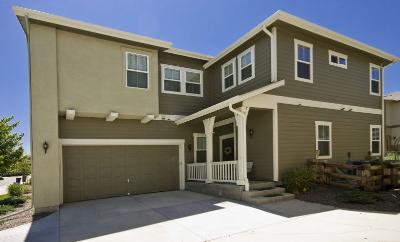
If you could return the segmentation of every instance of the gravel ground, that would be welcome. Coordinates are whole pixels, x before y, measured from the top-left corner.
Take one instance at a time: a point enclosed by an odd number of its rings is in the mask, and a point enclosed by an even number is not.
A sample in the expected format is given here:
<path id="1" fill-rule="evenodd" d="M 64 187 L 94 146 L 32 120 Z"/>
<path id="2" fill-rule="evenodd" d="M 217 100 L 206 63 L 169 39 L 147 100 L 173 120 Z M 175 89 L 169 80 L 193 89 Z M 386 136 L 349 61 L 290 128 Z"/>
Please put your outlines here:
<path id="1" fill-rule="evenodd" d="M 347 190 L 338 187 L 319 184 L 315 184 L 317 185 L 313 185 L 310 191 L 296 195 L 296 198 L 300 200 L 317 203 L 334 206 L 334 207 L 355 210 L 360 210 L 380 212 L 400 213 L 400 189 L 378 192 L 377 194 L 383 199 L 373 204 L 360 204 L 346 203 L 342 202 L 337 199 L 337 195 L 342 193 Z"/>
<path id="2" fill-rule="evenodd" d="M 7 215 L 0 216 L 0 231 L 6 229 L 15 227 L 23 224 L 28 223 L 46 216 L 50 214 L 40 214 L 34 215 L 34 211 L 31 207 L 31 199 L 28 199 L 23 205 L 23 206 L 17 208 L 14 212 L 6 214 Z"/>

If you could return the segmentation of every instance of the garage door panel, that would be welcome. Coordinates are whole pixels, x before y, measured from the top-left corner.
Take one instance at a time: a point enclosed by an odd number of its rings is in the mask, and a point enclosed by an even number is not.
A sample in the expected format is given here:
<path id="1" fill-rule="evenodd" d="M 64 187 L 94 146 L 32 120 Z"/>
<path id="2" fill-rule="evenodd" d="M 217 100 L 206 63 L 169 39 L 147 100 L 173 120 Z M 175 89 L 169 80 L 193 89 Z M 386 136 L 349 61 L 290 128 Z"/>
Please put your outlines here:
<path id="1" fill-rule="evenodd" d="M 80 147 L 64 147 L 63 152 L 64 186 L 64 201 L 68 202 L 117 196 L 146 193 L 175 190 L 179 189 L 179 159 L 178 146 L 84 146 Z"/>

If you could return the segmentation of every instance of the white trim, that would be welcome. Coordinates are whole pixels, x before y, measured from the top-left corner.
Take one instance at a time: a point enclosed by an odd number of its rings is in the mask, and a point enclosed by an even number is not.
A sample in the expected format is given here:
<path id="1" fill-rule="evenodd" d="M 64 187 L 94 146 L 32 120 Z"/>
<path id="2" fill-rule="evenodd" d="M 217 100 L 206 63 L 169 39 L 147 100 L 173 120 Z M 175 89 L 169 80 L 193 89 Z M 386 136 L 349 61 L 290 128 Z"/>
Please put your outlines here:
<path id="1" fill-rule="evenodd" d="M 206 138 L 206 137 L 205 133 L 193 133 L 194 142 L 193 143 L 194 148 L 193 146 L 194 156 L 194 163 L 195 163 L 199 162 L 197 160 L 197 153 L 198 149 L 197 146 L 198 146 L 197 142 L 197 138 L 202 137 Z M 206 151 L 206 147 L 204 150 Z M 200 151 L 202 151 L 201 149 Z"/>
<path id="2" fill-rule="evenodd" d="M 115 112 L 110 112 L 106 117 L 105 121 L 106 120 L 108 122 L 112 122 L 119 117 L 119 113 Z"/>
<path id="3" fill-rule="evenodd" d="M 295 68 L 295 77 L 294 79 L 298 81 L 302 81 L 308 83 L 313 83 L 313 44 L 308 43 L 297 39 L 294 39 L 294 52 L 295 60 L 294 64 Z M 310 65 L 310 79 L 309 79 L 298 77 L 297 68 L 297 62 L 299 62 Z M 310 48 L 310 60 L 309 62 L 301 60 L 298 60 L 298 47 L 299 45 Z"/>
<path id="4" fill-rule="evenodd" d="M 72 109 L 67 109 L 66 112 L 66 120 L 74 120 L 74 119 L 76 115 L 76 110 Z"/>
<path id="5" fill-rule="evenodd" d="M 381 125 L 370 125 L 370 148 L 371 156 L 380 156 L 382 152 L 381 153 L 382 149 L 382 130 Z M 379 143 L 379 153 L 372 153 L 372 142 L 374 141 L 378 141 Z M 379 129 L 379 140 L 373 140 L 372 137 L 372 130 L 374 129 Z"/>
<path id="6" fill-rule="evenodd" d="M 315 121 L 315 135 L 316 149 L 314 150 L 319 150 L 318 142 L 320 141 L 329 142 L 329 155 L 324 156 L 320 156 L 318 153 L 316 159 L 331 159 L 332 157 L 332 152 L 333 154 L 332 147 L 333 140 L 332 137 L 332 122 L 320 121 Z M 327 140 L 319 140 L 319 131 L 318 127 L 320 126 L 328 126 L 329 128 L 329 139 Z"/>
<path id="7" fill-rule="evenodd" d="M 210 113 L 214 112 L 227 107 L 231 104 L 233 104 L 244 101 L 245 100 L 263 93 L 277 88 L 285 85 L 285 80 L 280 80 L 282 81 L 275 82 L 268 85 L 252 91 L 248 92 L 244 94 L 238 95 L 221 102 L 204 109 L 176 121 L 176 125 L 177 123 L 179 125 L 187 122 L 203 116 Z"/>
<path id="8" fill-rule="evenodd" d="M 352 47 L 358 49 L 393 62 L 399 61 L 398 57 L 395 56 L 351 38 L 338 33 L 316 24 L 312 23 L 308 21 L 285 12 L 281 10 L 279 10 L 259 24 L 222 51 L 214 58 L 204 65 L 205 70 L 228 54 L 263 30 L 264 27 L 268 27 L 272 25 L 279 20 L 311 32 L 344 44 Z"/>
<path id="9" fill-rule="evenodd" d="M 80 21 L 51 14 L 44 12 L 21 7 L 13 6 L 14 15 L 22 17 L 28 16 L 29 19 L 34 19 L 43 22 L 51 23 L 51 24 L 68 27 L 68 28 L 77 29 L 98 34 L 131 41 L 144 44 L 149 45 L 155 46 L 163 48 L 170 48 L 173 43 L 157 39 L 122 31 L 109 28 Z"/>
<path id="10" fill-rule="evenodd" d="M 382 70 L 380 66 L 372 63 L 370 63 L 369 68 L 369 74 L 370 82 L 369 80 L 370 90 L 370 95 L 379 96 L 381 95 L 381 86 L 382 74 Z M 372 78 L 372 68 L 377 68 L 379 71 L 379 80 L 375 79 Z M 379 91 L 378 93 L 372 92 L 372 81 L 378 82 Z"/>
<path id="11" fill-rule="evenodd" d="M 235 87 L 236 87 L 237 83 L 236 76 L 236 57 L 235 57 L 230 60 L 222 65 L 221 68 L 221 82 L 222 92 L 225 92 Z M 233 77 L 233 85 L 227 88 L 225 86 L 225 79 L 232 75 Z M 228 76 L 225 76 L 224 69 L 226 66 L 231 65 L 232 63 L 232 74 Z"/>
<path id="12" fill-rule="evenodd" d="M 279 134 L 278 115 L 278 109 L 277 104 L 275 104 L 273 110 L 272 108 L 273 122 L 273 177 L 274 181 L 279 181 Z"/>
<path id="13" fill-rule="evenodd" d="M 336 110 L 357 112 L 362 113 L 382 115 L 382 110 L 378 109 L 356 106 L 335 103 L 325 102 L 296 98 L 280 96 L 267 94 L 259 94 L 259 95 L 249 98 L 243 101 L 243 105 L 255 108 L 270 108 L 274 103 L 278 103 L 294 105 L 310 107 Z"/>
<path id="14" fill-rule="evenodd" d="M 215 122 L 214 127 L 215 128 L 226 125 L 230 124 L 235 122 L 235 118 L 234 117 L 230 117 L 232 118 L 228 118 L 217 122 Z"/>
<path id="15" fill-rule="evenodd" d="M 271 46 L 271 80 L 272 82 L 276 82 L 278 80 L 277 67 L 277 29 L 276 27 L 272 27 L 272 31 Z"/>
<path id="16" fill-rule="evenodd" d="M 234 160 L 238 159 L 236 157 L 236 138 L 234 134 L 235 133 L 231 133 L 229 134 L 219 136 L 219 153 L 220 161 L 223 161 L 222 148 L 222 144 L 223 140 L 231 138 L 235 139 L 234 140 Z"/>
<path id="17" fill-rule="evenodd" d="M 253 79 L 255 76 L 255 45 L 252 46 L 241 53 L 239 54 L 237 58 L 238 62 L 238 85 L 240 85 L 248 81 Z M 241 73 L 242 69 L 243 69 L 249 66 L 250 65 L 252 65 L 252 75 L 249 77 L 243 80 L 242 79 L 242 75 Z M 251 56 L 251 63 L 243 67 L 240 65 L 242 65 L 241 61 L 241 57 L 245 55 L 250 52 Z"/>
<path id="18" fill-rule="evenodd" d="M 150 88 L 150 63 L 149 59 L 150 59 L 149 55 L 148 55 L 137 53 L 130 51 L 126 51 L 125 54 L 125 62 L 126 66 L 125 71 L 126 86 L 127 88 L 131 88 L 143 90 L 149 90 Z M 147 74 L 147 88 L 137 87 L 128 86 L 128 71 L 138 72 Z M 134 69 L 129 69 L 128 65 L 128 54 L 146 57 L 147 65 L 147 71 L 136 70 Z"/>
<path id="19" fill-rule="evenodd" d="M 347 69 L 348 61 L 348 56 L 332 50 L 328 50 L 329 58 L 329 64 L 334 66 L 342 68 Z M 331 61 L 331 57 L 333 56 L 337 57 L 338 61 L 338 63 L 335 63 Z M 345 64 L 340 64 L 339 61 L 340 57 L 341 58 L 345 59 Z"/>
<path id="20" fill-rule="evenodd" d="M 162 86 L 161 93 L 172 94 L 190 96 L 203 97 L 203 71 L 201 70 L 192 69 L 183 67 L 165 64 L 161 64 L 161 88 Z M 175 70 L 179 71 L 180 75 L 180 80 L 167 80 L 172 81 L 179 82 L 180 84 L 180 92 L 170 91 L 164 89 L 165 74 L 165 70 L 166 68 Z M 196 73 L 200 75 L 200 83 L 197 83 L 187 82 L 186 78 L 186 74 L 187 72 Z M 188 93 L 186 91 L 186 83 L 191 83 L 193 84 L 200 85 L 200 94 Z"/>
<path id="21" fill-rule="evenodd" d="M 166 50 L 163 52 L 168 53 L 183 56 L 192 58 L 199 59 L 207 61 L 211 60 L 214 57 L 212 56 L 211 56 L 194 52 L 180 49 L 176 48 L 171 48 Z"/>
<path id="22" fill-rule="evenodd" d="M 185 190 L 185 145 L 184 147 L 185 139 L 59 139 L 59 143 L 61 147 L 64 146 L 124 146 L 147 145 L 179 145 L 179 178 L 180 190 Z M 62 165 L 62 148 L 60 151 L 61 163 Z"/>

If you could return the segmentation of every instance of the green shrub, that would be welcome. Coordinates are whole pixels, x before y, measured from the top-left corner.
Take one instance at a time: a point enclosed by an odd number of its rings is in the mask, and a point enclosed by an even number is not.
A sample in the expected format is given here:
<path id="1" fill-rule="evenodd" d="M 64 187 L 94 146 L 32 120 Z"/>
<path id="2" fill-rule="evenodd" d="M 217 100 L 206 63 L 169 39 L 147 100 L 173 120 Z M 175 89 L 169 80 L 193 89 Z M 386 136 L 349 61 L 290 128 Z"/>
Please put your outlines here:
<path id="1" fill-rule="evenodd" d="M 4 199 L 0 200 L 0 205 L 7 205 L 16 206 L 22 204 L 24 204 L 26 201 L 27 199 L 28 198 L 23 196 L 17 197 L 10 196 Z"/>
<path id="2" fill-rule="evenodd" d="M 23 190 L 24 188 L 23 192 L 24 194 L 28 194 L 32 192 L 32 189 L 30 185 L 25 184 L 24 186 L 23 184 Z"/>
<path id="3" fill-rule="evenodd" d="M 367 192 L 358 190 L 354 190 L 352 191 L 347 191 L 343 192 L 338 195 L 337 195 L 336 199 L 342 202 L 347 203 L 366 204 L 373 204 L 377 202 L 382 200 L 382 198 L 379 194 L 371 192 Z"/>
<path id="4" fill-rule="evenodd" d="M 288 192 L 291 192 L 296 194 L 300 192 L 305 192 L 310 189 L 311 184 L 315 181 L 316 176 L 315 171 L 310 168 L 298 168 L 284 174 L 283 179 L 283 184 Z"/>
<path id="5" fill-rule="evenodd" d="M 8 212 L 15 211 L 15 208 L 13 206 L 9 205 L 0 205 L 0 215 L 3 215 L 7 213 Z"/>
<path id="6" fill-rule="evenodd" d="M 23 185 L 15 183 L 8 186 L 8 194 L 11 196 L 19 197 L 23 195 L 24 191 L 24 189 Z"/>

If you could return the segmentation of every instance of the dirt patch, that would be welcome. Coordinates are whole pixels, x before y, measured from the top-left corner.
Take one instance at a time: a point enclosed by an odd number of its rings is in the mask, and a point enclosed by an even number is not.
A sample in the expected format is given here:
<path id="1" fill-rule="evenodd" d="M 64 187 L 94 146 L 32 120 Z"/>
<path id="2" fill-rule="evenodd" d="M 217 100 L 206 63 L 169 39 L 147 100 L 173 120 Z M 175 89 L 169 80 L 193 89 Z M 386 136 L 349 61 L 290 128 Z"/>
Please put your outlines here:
<path id="1" fill-rule="evenodd" d="M 15 211 L 2 216 L 0 216 L 0 231 L 3 230 L 11 228 L 28 223 L 32 222 L 36 220 L 44 217 L 50 214 L 48 213 L 38 214 L 34 215 L 34 211 L 31 207 L 31 199 L 29 199 L 22 205 L 24 206 L 17 207 Z"/>
<path id="2" fill-rule="evenodd" d="M 380 197 L 379 201 L 369 204 L 346 203 L 341 201 L 340 195 L 349 190 L 333 186 L 317 184 L 312 186 L 310 190 L 307 192 L 296 195 L 296 198 L 300 200 L 317 203 L 333 206 L 340 208 L 355 210 L 359 210 L 379 212 L 400 213 L 400 190 L 392 190 L 374 193 Z"/>

